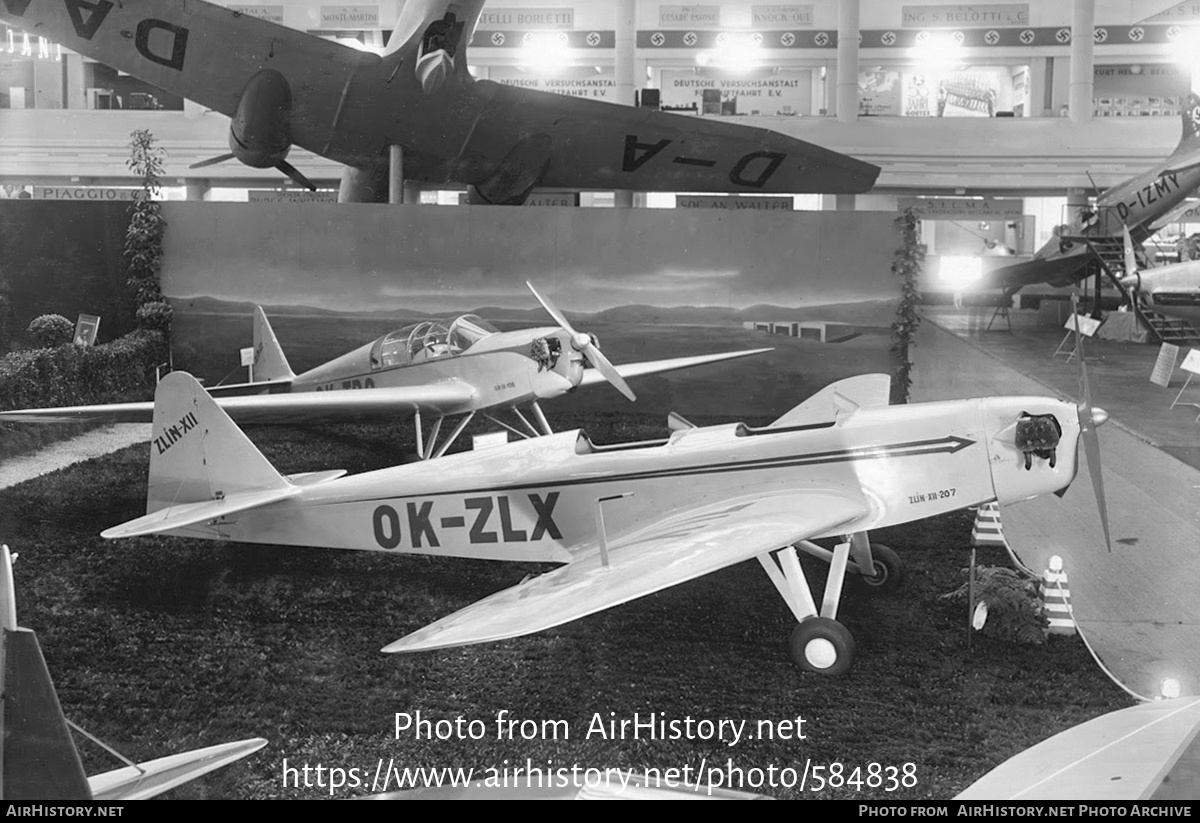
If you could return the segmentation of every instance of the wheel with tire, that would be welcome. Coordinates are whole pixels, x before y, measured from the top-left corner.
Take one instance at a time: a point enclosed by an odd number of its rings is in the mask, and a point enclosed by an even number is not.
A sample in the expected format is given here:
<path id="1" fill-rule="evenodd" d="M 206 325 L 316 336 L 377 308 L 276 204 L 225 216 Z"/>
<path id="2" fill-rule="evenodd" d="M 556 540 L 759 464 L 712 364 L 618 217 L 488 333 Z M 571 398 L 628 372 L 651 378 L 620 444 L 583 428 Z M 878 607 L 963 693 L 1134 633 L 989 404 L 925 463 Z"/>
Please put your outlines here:
<path id="1" fill-rule="evenodd" d="M 862 573 L 859 578 L 868 591 L 872 593 L 889 594 L 897 590 L 903 579 L 904 564 L 900 557 L 889 546 L 879 543 L 871 543 L 870 547 L 873 561 L 873 574 Z"/>
<path id="2" fill-rule="evenodd" d="M 853 661 L 855 643 L 849 630 L 835 620 L 821 617 L 810 617 L 795 627 L 789 641 L 789 651 L 794 664 L 803 671 L 826 675 L 841 675 L 849 669 Z"/>

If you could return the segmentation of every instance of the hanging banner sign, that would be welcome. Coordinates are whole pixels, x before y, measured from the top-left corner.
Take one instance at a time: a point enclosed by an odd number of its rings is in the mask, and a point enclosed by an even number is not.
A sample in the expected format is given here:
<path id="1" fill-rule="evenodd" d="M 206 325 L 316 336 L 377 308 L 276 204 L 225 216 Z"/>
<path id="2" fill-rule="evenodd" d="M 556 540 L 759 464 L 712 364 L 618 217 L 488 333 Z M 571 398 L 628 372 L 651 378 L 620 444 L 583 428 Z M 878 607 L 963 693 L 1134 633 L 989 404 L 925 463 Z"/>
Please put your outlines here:
<path id="1" fill-rule="evenodd" d="M 284 20 L 284 7 L 281 5 L 231 5 L 227 7 L 232 11 L 238 12 L 245 15 L 254 17 L 278 24 L 283 24 Z"/>
<path id="2" fill-rule="evenodd" d="M 719 90 L 721 102 L 736 101 L 734 114 L 788 115 L 809 114 L 812 110 L 812 75 L 809 69 L 781 70 L 777 73 L 756 77 L 731 73 L 724 76 L 698 75 L 690 70 L 672 70 L 664 69 L 662 73 L 661 101 L 663 106 L 684 107 L 696 104 L 698 110 L 703 111 L 704 91 Z"/>
<path id="3" fill-rule="evenodd" d="M 515 66 L 492 66 L 488 79 L 501 84 L 578 97 L 587 97 L 604 100 L 615 100 L 616 84 L 611 68 L 605 68 L 598 74 L 592 66 L 566 67 L 546 70 L 554 72 L 554 76 L 540 76 Z"/>
<path id="4" fill-rule="evenodd" d="M 321 6 L 319 14 L 320 25 L 321 29 L 352 29 L 375 28 L 379 27 L 379 5 L 350 5 L 348 6 Z"/>
<path id="5" fill-rule="evenodd" d="M 580 192 L 554 192 L 534 190 L 528 197 L 523 205 L 530 206 L 575 207 L 580 206 Z"/>
<path id="6" fill-rule="evenodd" d="M 751 10 L 751 27 L 756 28 L 767 28 L 778 27 L 782 28 L 809 27 L 813 26 L 813 5 L 752 5 Z"/>
<path id="7" fill-rule="evenodd" d="M 1148 18 L 1144 22 L 1171 22 L 1176 23 L 1180 22 L 1200 20 L 1200 2 L 1188 2 L 1177 4 Z"/>
<path id="8" fill-rule="evenodd" d="M 1024 200 L 1013 198 L 1006 199 L 992 198 L 949 198 L 897 197 L 897 208 L 902 211 L 911 208 L 921 219 L 996 219 L 1011 220 L 1023 217 Z"/>
<path id="9" fill-rule="evenodd" d="M 248 202 L 253 203 L 337 203 L 338 192 L 331 190 L 314 192 L 297 190 L 248 190 Z"/>
<path id="10" fill-rule="evenodd" d="M 33 190 L 33 199 L 50 200 L 101 201 L 133 201 L 141 189 L 125 189 L 101 187 L 77 187 L 35 186 Z"/>
<path id="11" fill-rule="evenodd" d="M 660 5 L 659 10 L 660 27 L 702 27 L 707 26 L 720 27 L 720 5 Z"/>
<path id="12" fill-rule="evenodd" d="M 1029 22 L 1029 4 L 963 4 L 959 5 L 908 6 L 902 7 L 902 27 L 930 28 L 980 27 L 993 26 L 1027 26 Z"/>
<path id="13" fill-rule="evenodd" d="M 569 30 L 574 28 L 574 8 L 491 8 L 486 6 L 480 15 L 476 29 L 482 30 Z"/>
<path id="14" fill-rule="evenodd" d="M 676 208 L 774 211 L 794 211 L 794 198 L 790 196 L 741 197 L 736 195 L 676 195 Z"/>

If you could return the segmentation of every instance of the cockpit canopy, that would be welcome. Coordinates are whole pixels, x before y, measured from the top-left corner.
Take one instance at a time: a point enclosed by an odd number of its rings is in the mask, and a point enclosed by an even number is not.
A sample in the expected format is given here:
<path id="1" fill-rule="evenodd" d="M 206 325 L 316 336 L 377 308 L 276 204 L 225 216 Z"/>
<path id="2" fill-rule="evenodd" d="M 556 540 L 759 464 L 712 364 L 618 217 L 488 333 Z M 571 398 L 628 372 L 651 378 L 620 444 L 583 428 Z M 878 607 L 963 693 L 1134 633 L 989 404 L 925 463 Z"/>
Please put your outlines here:
<path id="1" fill-rule="evenodd" d="M 370 364 L 373 369 L 389 368 L 408 365 L 433 359 L 461 354 L 481 339 L 498 332 L 496 328 L 476 315 L 464 315 L 451 320 L 428 320 L 409 325 L 379 338 L 371 347 Z"/>

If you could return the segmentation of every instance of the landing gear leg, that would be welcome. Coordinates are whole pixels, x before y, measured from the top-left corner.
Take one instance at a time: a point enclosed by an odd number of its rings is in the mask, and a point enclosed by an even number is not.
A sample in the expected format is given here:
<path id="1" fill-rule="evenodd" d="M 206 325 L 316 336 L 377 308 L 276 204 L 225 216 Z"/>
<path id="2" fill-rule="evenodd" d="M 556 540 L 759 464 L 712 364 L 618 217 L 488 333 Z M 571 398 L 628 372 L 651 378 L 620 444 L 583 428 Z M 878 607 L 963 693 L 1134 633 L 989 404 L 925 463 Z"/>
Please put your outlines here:
<path id="1" fill-rule="evenodd" d="M 826 675 L 837 675 L 846 672 L 853 662 L 855 644 L 852 635 L 836 618 L 850 552 L 850 542 L 844 542 L 835 547 L 819 614 L 795 547 L 791 546 L 758 556 L 759 561 L 774 585 L 799 622 L 789 641 L 789 649 L 793 661 L 801 670 Z"/>
<path id="2" fill-rule="evenodd" d="M 897 590 L 903 579 L 904 565 L 899 556 L 886 544 L 870 542 L 868 532 L 863 531 L 848 535 L 845 539 L 849 541 L 851 562 L 848 567 L 866 590 L 872 593 L 889 594 Z M 810 541 L 801 541 L 795 547 L 809 555 L 830 563 L 834 561 L 835 553 Z"/>

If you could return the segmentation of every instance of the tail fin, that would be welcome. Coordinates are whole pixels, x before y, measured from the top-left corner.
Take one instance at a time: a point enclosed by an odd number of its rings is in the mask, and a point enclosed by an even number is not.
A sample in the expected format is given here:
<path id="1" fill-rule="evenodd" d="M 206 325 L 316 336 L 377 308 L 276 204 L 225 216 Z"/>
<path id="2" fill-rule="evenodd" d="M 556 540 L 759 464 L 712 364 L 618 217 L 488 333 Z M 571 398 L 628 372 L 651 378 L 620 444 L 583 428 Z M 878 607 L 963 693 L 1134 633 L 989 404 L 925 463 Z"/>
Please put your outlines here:
<path id="1" fill-rule="evenodd" d="M 1200 137 L 1200 95 L 1190 92 L 1181 108 L 1182 132 L 1180 147 Z"/>
<path id="2" fill-rule="evenodd" d="M 168 531 L 270 503 L 298 494 L 301 488 L 288 482 L 270 463 L 190 374 L 175 371 L 162 379 L 156 387 L 146 516 L 102 532 L 107 539 Z"/>
<path id="3" fill-rule="evenodd" d="M 261 382 L 293 379 L 295 376 L 273 331 L 262 308 L 256 305 L 254 315 L 253 333 L 254 365 L 253 382 Z"/>
<path id="4" fill-rule="evenodd" d="M 865 374 L 839 380 L 827 386 L 770 424 L 768 428 L 782 428 L 833 423 L 839 420 L 841 416 L 858 408 L 884 406 L 889 404 L 891 377 L 886 374 Z"/>
<path id="5" fill-rule="evenodd" d="M 0 723 L 4 731 L 0 746 L 0 772 L 5 800 L 33 800 L 49 798 L 64 800 L 91 800 L 92 796 L 81 762 L 34 631 L 16 626 L 11 557 L 8 546 L 0 548 L 0 593 L 4 614 L 0 627 L 3 666 L 1 687 L 4 695 Z"/>

